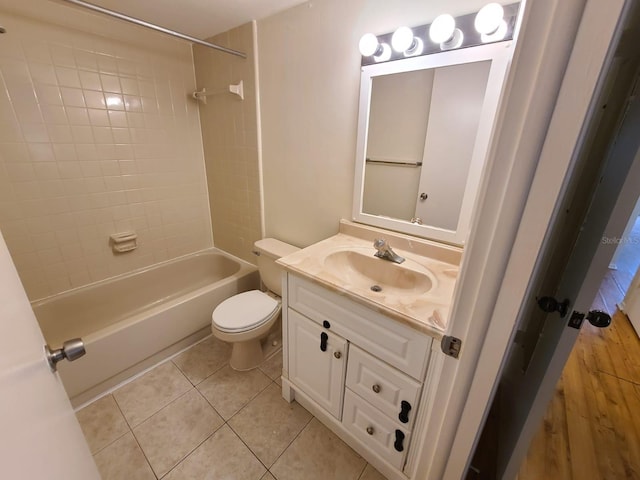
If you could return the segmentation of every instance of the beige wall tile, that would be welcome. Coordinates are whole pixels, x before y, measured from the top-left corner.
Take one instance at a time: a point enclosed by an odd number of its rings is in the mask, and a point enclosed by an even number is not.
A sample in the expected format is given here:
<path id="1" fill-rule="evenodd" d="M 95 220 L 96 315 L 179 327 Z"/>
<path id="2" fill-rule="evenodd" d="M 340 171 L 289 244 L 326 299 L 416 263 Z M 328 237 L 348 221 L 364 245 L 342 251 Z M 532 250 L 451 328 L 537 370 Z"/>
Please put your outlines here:
<path id="1" fill-rule="evenodd" d="M 262 238 L 260 188 L 258 183 L 248 182 L 249 177 L 259 177 L 259 159 L 257 147 L 257 125 L 254 58 L 252 25 L 249 23 L 208 39 L 215 43 L 246 52 L 249 58 L 243 59 L 226 55 L 204 47 L 194 46 L 194 59 L 198 90 L 205 88 L 209 91 L 217 91 L 221 93 L 207 97 L 207 104 L 199 105 L 207 174 L 214 243 L 217 247 L 255 264 L 255 259 L 251 252 L 255 241 Z M 241 79 L 244 84 L 244 101 L 227 92 L 230 84 L 237 84 Z"/>
<path id="2" fill-rule="evenodd" d="M 46 22 L 3 12 L 3 24 L 10 32 L 0 47 L 0 178 L 0 226 L 13 256 L 31 254 L 42 261 L 17 268 L 31 300 L 212 246 L 209 210 L 198 109 L 187 97 L 195 88 L 191 46 L 136 29 L 135 34 L 121 23 L 53 4 L 42 6 Z M 120 229 L 138 229 L 141 239 L 135 253 L 116 256 L 109 248 L 108 236 Z M 17 213 L 30 227 L 23 235 L 7 234 Z M 101 227 L 95 235 L 81 233 L 89 219 Z M 71 220 L 63 225 L 56 221 L 64 214 Z M 35 236 L 50 234 L 46 241 L 35 242 Z M 109 32 L 109 38 L 97 36 L 94 31 Z M 86 271 L 78 271 L 78 262 L 87 265 Z M 54 258 L 58 258 L 55 271 L 50 268 Z M 147 229 L 152 225 L 157 227 L 151 236 Z"/>

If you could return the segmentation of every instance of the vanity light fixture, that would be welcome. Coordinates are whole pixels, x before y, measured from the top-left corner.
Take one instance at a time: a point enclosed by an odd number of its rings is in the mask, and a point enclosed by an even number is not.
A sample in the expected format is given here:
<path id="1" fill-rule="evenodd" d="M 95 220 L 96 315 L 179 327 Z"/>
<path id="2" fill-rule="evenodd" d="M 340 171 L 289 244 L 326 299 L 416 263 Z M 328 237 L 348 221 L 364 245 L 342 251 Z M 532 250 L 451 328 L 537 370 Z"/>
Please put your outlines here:
<path id="1" fill-rule="evenodd" d="M 493 2 L 486 5 L 479 11 L 455 17 L 449 14 L 444 13 L 435 18 L 431 24 L 410 27 L 404 26 L 397 28 L 394 32 L 377 35 L 370 33 L 363 35 L 359 43 L 359 49 L 362 56 L 361 62 L 363 66 L 386 61 L 439 53 L 443 51 L 472 47 L 488 43 L 512 40 L 520 3 L 515 3 L 504 5 Z"/>
<path id="2" fill-rule="evenodd" d="M 500 24 L 496 30 L 492 33 L 486 34 L 481 32 L 481 39 L 483 43 L 488 43 L 493 42 L 500 41 L 504 39 L 506 35 L 508 30 L 508 26 L 506 20 L 501 20 Z"/>
<path id="3" fill-rule="evenodd" d="M 429 28 L 429 36 L 432 41 L 440 46 L 440 50 L 449 50 L 458 48 L 462 45 L 464 38 L 463 32 L 458 28 L 456 28 L 456 21 L 451 15 L 447 14 L 438 15 Z"/>
<path id="4" fill-rule="evenodd" d="M 394 50 L 399 53 L 403 53 L 405 57 L 408 57 L 420 55 L 423 51 L 424 45 L 423 41 L 418 37 L 414 36 L 414 32 L 409 27 L 403 26 L 397 29 L 393 34 L 391 40 L 391 45 Z"/>
<path id="5" fill-rule="evenodd" d="M 501 4 L 495 3 L 489 3 L 480 9 L 476 15 L 474 25 L 478 33 L 486 35 L 491 35 L 497 33 L 501 26 L 504 18 L 504 10 Z"/>
<path id="6" fill-rule="evenodd" d="M 388 61 L 391 57 L 392 52 L 390 46 L 386 43 L 380 43 L 375 35 L 371 33 L 366 33 L 361 38 L 359 42 L 359 50 L 362 56 L 367 57 L 372 57 L 377 62 Z"/>
<path id="7" fill-rule="evenodd" d="M 456 23 L 454 17 L 448 14 L 442 14 L 435 18 L 429 29 L 429 38 L 435 43 L 439 44 L 451 40 L 455 33 L 456 27 Z"/>

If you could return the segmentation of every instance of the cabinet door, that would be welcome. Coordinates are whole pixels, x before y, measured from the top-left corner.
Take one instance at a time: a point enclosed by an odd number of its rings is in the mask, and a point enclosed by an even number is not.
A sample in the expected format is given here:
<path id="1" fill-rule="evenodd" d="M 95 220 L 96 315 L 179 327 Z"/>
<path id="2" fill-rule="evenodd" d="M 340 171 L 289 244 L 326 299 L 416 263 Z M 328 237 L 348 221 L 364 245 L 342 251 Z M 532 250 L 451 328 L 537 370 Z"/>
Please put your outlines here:
<path id="1" fill-rule="evenodd" d="M 288 314 L 289 360 L 289 379 L 312 399 L 338 419 L 341 419 L 346 367 L 347 341 L 341 337 L 330 332 L 316 323 L 289 309 Z"/>

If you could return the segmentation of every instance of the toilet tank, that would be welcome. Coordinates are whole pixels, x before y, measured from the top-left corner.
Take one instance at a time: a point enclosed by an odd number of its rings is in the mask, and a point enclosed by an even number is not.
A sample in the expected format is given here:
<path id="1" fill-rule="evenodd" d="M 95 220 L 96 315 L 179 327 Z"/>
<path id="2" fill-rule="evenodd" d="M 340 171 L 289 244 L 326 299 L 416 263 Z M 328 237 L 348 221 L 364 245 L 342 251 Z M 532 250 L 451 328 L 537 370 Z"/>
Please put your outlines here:
<path id="1" fill-rule="evenodd" d="M 282 297 L 282 267 L 274 262 L 280 258 L 300 250 L 299 248 L 273 238 L 266 238 L 261 240 L 256 241 L 254 245 L 257 255 L 257 264 L 261 278 L 267 289 Z"/>

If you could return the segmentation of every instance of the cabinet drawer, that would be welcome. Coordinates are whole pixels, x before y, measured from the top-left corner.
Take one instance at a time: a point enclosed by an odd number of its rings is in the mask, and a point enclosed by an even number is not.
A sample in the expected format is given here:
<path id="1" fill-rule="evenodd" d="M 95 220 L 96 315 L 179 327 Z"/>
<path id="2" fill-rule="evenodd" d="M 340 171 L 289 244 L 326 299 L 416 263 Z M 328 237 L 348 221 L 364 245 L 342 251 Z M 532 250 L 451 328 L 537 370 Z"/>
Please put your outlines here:
<path id="1" fill-rule="evenodd" d="M 354 392 L 373 405 L 403 428 L 411 430 L 415 418 L 419 395 L 421 390 L 421 384 L 415 380 L 375 358 L 352 344 L 349 353 L 346 385 Z"/>
<path id="2" fill-rule="evenodd" d="M 289 377 L 292 382 L 299 387 L 332 415 L 340 421 L 341 416 L 347 353 L 347 342 L 339 336 L 324 329 L 315 323 L 294 311 L 289 310 L 288 314 L 289 368 Z"/>
<path id="3" fill-rule="evenodd" d="M 409 432 L 403 428 L 399 428 L 397 424 L 385 416 L 379 411 L 348 389 L 345 389 L 344 407 L 342 420 L 344 427 L 364 444 L 385 459 L 397 469 L 402 470 L 408 448 Z"/>
<path id="4" fill-rule="evenodd" d="M 427 367 L 432 338 L 389 318 L 382 314 L 357 303 L 343 296 L 330 291 L 319 285 L 288 273 L 288 305 L 321 325 L 325 320 L 330 322 L 330 331 L 334 332 L 395 367 L 421 381 L 424 377 Z"/>

